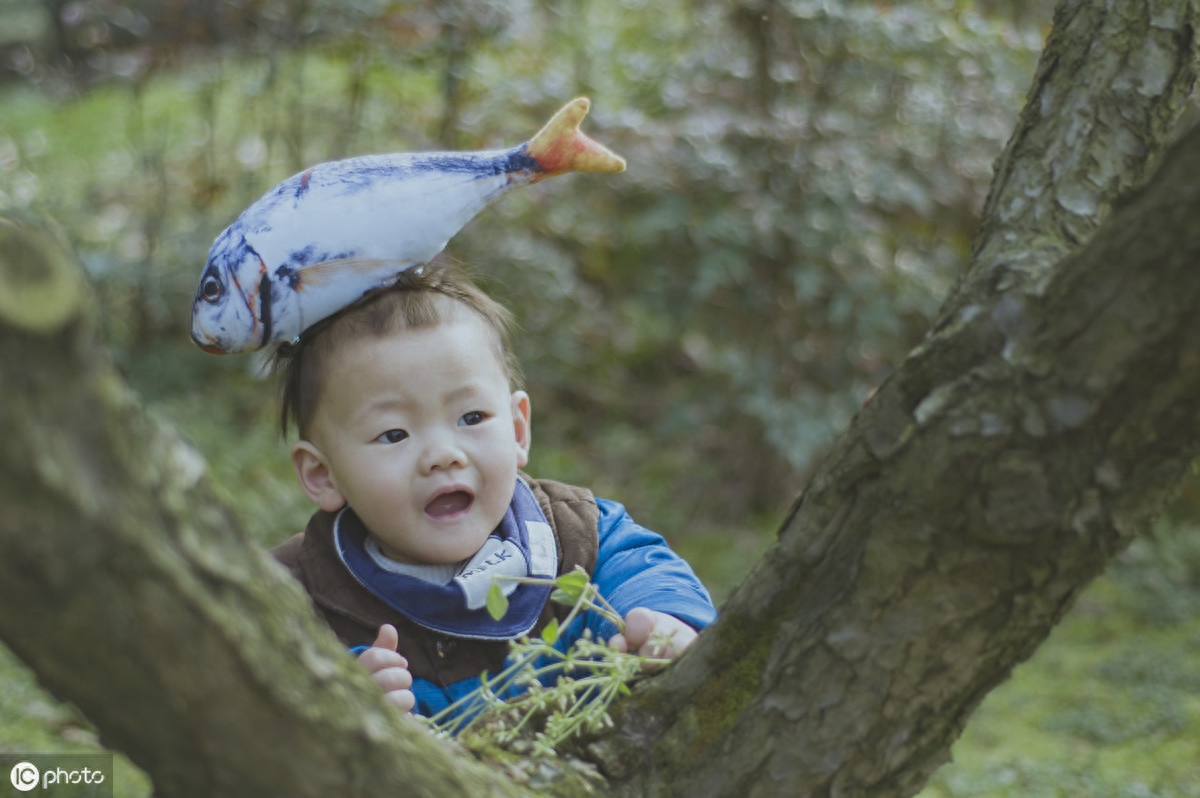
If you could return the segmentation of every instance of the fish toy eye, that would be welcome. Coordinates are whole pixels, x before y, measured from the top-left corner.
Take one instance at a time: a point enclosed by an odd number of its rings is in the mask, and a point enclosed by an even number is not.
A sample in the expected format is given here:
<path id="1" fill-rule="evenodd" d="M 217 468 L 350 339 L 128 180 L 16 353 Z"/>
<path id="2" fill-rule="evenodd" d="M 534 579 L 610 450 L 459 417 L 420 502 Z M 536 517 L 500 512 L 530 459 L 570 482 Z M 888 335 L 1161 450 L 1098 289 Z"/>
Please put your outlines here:
<path id="1" fill-rule="evenodd" d="M 220 281 L 214 276 L 211 275 L 203 280 L 201 287 L 201 295 L 206 302 L 215 303 L 222 297 L 222 287 Z"/>

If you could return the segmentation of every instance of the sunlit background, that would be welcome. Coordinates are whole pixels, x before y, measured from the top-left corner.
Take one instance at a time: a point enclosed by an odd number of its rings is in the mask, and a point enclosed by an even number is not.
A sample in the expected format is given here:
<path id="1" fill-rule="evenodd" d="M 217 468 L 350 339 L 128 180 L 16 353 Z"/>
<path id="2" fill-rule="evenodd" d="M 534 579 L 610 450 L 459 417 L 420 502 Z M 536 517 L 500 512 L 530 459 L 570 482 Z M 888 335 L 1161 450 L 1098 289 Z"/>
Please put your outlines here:
<path id="1" fill-rule="evenodd" d="M 582 93 L 594 101 L 584 129 L 628 159 L 628 172 L 612 176 L 568 176 L 512 193 L 468 225 L 446 251 L 514 309 L 522 329 L 516 342 L 534 407 L 533 475 L 578 483 L 622 502 L 690 559 L 719 599 L 728 593 L 762 551 L 833 436 L 920 337 L 964 264 L 995 160 L 1012 129 L 1050 21 L 1049 3 L 911 2 L 850 3 L 764 0 L 424 0 L 413 2 L 306 0 L 0 1 L 0 211 L 59 225 L 93 281 L 112 354 L 153 410 L 173 423 L 208 457 L 212 478 L 254 538 L 268 546 L 301 530 L 312 508 L 295 483 L 278 423 L 274 389 L 255 356 L 213 357 L 188 341 L 190 305 L 209 245 L 240 211 L 278 181 L 319 161 L 371 152 L 502 147 L 526 140 L 565 101 Z M 1200 796 L 1200 540 L 1188 495 L 1091 590 L 1038 656 L 986 702 L 927 795 Z M 10 655 L 0 650 L 0 751 L 76 750 L 98 744 L 85 719 L 43 694 Z M 125 766 L 117 795 L 147 796 L 148 784 Z"/>

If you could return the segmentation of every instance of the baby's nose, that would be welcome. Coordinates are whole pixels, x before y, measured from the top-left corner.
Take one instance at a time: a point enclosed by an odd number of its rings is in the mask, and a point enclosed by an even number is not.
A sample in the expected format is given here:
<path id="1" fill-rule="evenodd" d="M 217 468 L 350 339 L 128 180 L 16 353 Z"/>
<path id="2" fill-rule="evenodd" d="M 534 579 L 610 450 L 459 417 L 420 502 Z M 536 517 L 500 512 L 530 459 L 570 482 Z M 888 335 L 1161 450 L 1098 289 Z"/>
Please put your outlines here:
<path id="1" fill-rule="evenodd" d="M 449 436 L 437 436 L 430 440 L 424 450 L 421 465 L 423 472 L 428 473 L 454 467 L 460 467 L 466 463 L 466 457 L 461 447 Z"/>

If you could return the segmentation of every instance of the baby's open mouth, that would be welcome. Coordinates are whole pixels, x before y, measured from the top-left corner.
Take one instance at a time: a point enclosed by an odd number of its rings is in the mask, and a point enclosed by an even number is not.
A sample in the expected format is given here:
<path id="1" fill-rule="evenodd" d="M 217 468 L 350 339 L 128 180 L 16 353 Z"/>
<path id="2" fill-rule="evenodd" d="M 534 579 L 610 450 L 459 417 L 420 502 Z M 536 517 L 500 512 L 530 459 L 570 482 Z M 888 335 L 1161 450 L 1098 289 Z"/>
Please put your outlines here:
<path id="1" fill-rule="evenodd" d="M 458 490 L 436 495 L 425 507 L 425 513 L 432 518 L 444 518 L 454 516 L 466 511 L 473 502 L 473 496 L 465 490 Z"/>

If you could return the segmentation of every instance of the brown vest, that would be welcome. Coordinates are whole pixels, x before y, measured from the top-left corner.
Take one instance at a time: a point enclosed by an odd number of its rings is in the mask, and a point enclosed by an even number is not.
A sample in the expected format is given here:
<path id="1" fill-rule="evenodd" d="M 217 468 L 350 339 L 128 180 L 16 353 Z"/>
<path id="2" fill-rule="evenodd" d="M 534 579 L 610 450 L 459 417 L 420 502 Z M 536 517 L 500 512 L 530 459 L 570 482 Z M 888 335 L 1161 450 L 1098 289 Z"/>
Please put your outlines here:
<path id="1" fill-rule="evenodd" d="M 271 554 L 289 569 L 310 595 L 318 612 L 322 615 L 341 642 L 347 646 L 371 645 L 381 624 L 392 623 L 399 633 L 398 651 L 407 658 L 412 677 L 425 679 L 441 686 L 500 669 L 510 647 L 507 641 L 481 641 L 450 637 L 421 627 L 363 588 L 343 564 L 334 548 L 332 531 L 335 513 L 320 511 L 312 516 L 305 531 L 272 548 Z M 597 560 L 599 510 L 591 491 L 548 480 L 534 480 L 522 475 L 531 489 L 554 533 L 558 550 L 560 576 L 580 565 L 591 575 Z M 570 608 L 548 601 L 530 635 L 538 633 L 553 618 L 564 619 Z"/>

